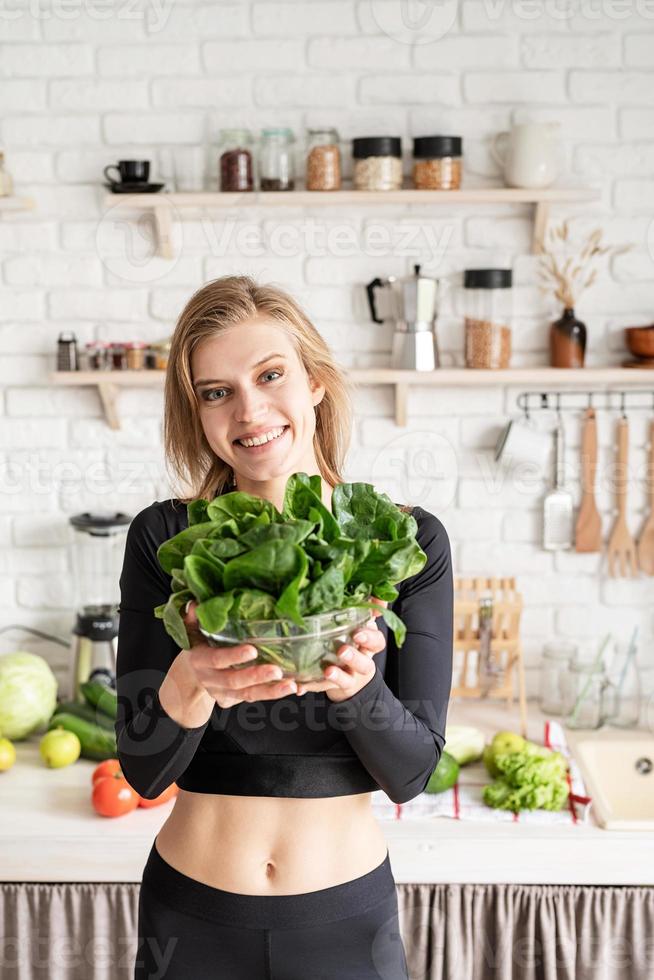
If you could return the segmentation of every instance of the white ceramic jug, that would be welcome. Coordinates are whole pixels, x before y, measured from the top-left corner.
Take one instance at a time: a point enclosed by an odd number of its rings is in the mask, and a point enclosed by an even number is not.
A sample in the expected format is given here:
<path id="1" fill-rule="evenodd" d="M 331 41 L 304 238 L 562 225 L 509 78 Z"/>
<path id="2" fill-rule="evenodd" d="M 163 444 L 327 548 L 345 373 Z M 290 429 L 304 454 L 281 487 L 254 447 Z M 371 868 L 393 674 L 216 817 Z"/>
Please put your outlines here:
<path id="1" fill-rule="evenodd" d="M 510 132 L 501 132 L 495 135 L 490 146 L 491 154 L 503 171 L 506 185 L 510 187 L 535 188 L 547 187 L 555 181 L 560 171 L 560 148 L 558 134 L 559 122 L 537 123 L 533 122 L 514 125 Z"/>

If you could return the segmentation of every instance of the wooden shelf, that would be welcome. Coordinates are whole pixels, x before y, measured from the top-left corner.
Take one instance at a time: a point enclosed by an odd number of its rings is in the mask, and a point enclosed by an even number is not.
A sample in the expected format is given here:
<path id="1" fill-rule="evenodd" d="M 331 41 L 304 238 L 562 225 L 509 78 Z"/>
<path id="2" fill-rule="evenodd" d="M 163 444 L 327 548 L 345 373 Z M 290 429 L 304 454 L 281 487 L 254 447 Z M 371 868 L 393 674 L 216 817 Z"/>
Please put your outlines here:
<path id="1" fill-rule="evenodd" d="M 173 258 L 171 231 L 173 218 L 181 220 L 184 211 L 195 209 L 242 209 L 246 207 L 324 207 L 364 205 L 403 205 L 530 204 L 534 205 L 532 251 L 538 251 L 537 241 L 542 237 L 547 223 L 550 205 L 598 200 L 600 196 L 599 190 L 590 188 L 552 187 L 541 189 L 531 189 L 500 187 L 465 187 L 457 190 L 439 191 L 405 188 L 395 191 L 357 191 L 351 188 L 328 192 L 308 191 L 301 189 L 288 192 L 255 192 L 245 193 L 199 192 L 140 194 L 123 195 L 108 193 L 104 199 L 105 206 L 152 212 L 158 254 L 165 258 Z"/>
<path id="2" fill-rule="evenodd" d="M 35 205 L 34 199 L 30 197 L 13 196 L 0 197 L 0 212 L 8 212 L 34 209 Z"/>
<path id="3" fill-rule="evenodd" d="M 425 372 L 385 368 L 369 369 L 343 369 L 349 380 L 355 385 L 393 385 L 395 389 L 395 421 L 398 426 L 407 426 L 407 398 L 409 386 L 426 385 L 444 387 L 461 387 L 506 385 L 550 388 L 554 386 L 583 388 L 603 385 L 623 388 L 635 385 L 651 386 L 654 394 L 654 371 L 647 369 L 636 369 L 609 366 L 571 369 L 545 367 L 513 368 L 501 370 L 446 368 Z M 97 386 L 108 424 L 112 429 L 120 429 L 120 422 L 115 405 L 119 387 L 142 387 L 163 386 L 166 371 L 158 370 L 127 371 L 96 371 L 50 372 L 51 384 L 67 386 Z"/>

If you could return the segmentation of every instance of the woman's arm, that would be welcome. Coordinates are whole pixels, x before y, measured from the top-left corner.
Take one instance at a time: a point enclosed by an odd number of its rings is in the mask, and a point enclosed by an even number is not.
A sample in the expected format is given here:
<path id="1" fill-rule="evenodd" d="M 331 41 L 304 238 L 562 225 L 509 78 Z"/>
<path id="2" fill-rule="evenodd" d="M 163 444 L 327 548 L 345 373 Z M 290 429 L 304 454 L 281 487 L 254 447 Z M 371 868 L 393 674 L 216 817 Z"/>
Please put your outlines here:
<path id="1" fill-rule="evenodd" d="M 155 503 L 138 514 L 129 526 L 120 581 L 121 595 L 116 675 L 117 679 L 118 713 L 116 721 L 117 753 L 123 772 L 131 786 L 143 797 L 153 799 L 178 778 L 187 768 L 197 749 L 209 721 L 214 703 L 206 691 L 197 689 L 185 659 L 188 651 L 181 651 L 165 630 L 162 620 L 154 617 L 154 607 L 166 601 L 170 593 L 171 583 L 156 559 L 157 546 L 170 536 L 160 505 Z M 160 699 L 160 693 L 172 714 L 167 713 Z"/>
<path id="2" fill-rule="evenodd" d="M 329 713 L 335 727 L 342 731 L 364 766 L 394 803 L 404 803 L 422 793 L 439 760 L 445 743 L 445 728 L 452 676 L 453 626 L 453 582 L 450 543 L 444 527 L 438 518 L 423 510 L 417 538 L 428 558 L 423 569 L 400 585 L 400 594 L 391 607 L 404 621 L 407 631 L 403 648 L 396 649 L 392 634 L 388 634 L 386 681 L 377 664 L 373 678 L 354 696 L 330 706 Z"/>

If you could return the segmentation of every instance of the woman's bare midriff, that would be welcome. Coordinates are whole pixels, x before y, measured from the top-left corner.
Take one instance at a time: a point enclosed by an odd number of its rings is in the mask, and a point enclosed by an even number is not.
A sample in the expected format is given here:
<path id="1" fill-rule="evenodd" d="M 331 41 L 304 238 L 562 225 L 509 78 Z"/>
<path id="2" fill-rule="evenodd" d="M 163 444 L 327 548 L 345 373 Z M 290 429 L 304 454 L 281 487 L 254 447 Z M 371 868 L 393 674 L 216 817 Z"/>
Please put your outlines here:
<path id="1" fill-rule="evenodd" d="M 156 849 L 164 860 L 183 874 L 216 888 L 241 894 L 256 895 L 297 894 L 322 889 L 346 882 L 370 872 L 385 860 L 387 845 L 380 827 L 372 813 L 370 793 L 316 799 L 231 796 L 196 793 L 180 790 L 173 809 L 156 837 Z"/>

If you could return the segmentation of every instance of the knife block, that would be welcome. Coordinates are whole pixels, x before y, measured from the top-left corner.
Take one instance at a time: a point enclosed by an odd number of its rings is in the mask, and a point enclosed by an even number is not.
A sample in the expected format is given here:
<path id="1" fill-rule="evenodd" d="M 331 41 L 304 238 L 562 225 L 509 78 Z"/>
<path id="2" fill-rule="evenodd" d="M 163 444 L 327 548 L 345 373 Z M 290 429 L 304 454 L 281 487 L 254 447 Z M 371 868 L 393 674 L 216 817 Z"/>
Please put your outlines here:
<path id="1" fill-rule="evenodd" d="M 491 687 L 486 697 L 495 700 L 505 700 L 508 708 L 514 703 L 514 678 L 517 673 L 521 734 L 526 737 L 527 713 L 523 655 L 519 631 L 523 603 L 521 594 L 516 591 L 514 578 L 454 577 L 454 677 L 459 682 L 451 690 L 451 697 L 482 698 L 482 691 L 479 679 L 480 652 L 479 647 L 479 598 L 491 596 L 492 602 L 491 660 L 503 670 L 501 682 Z"/>

